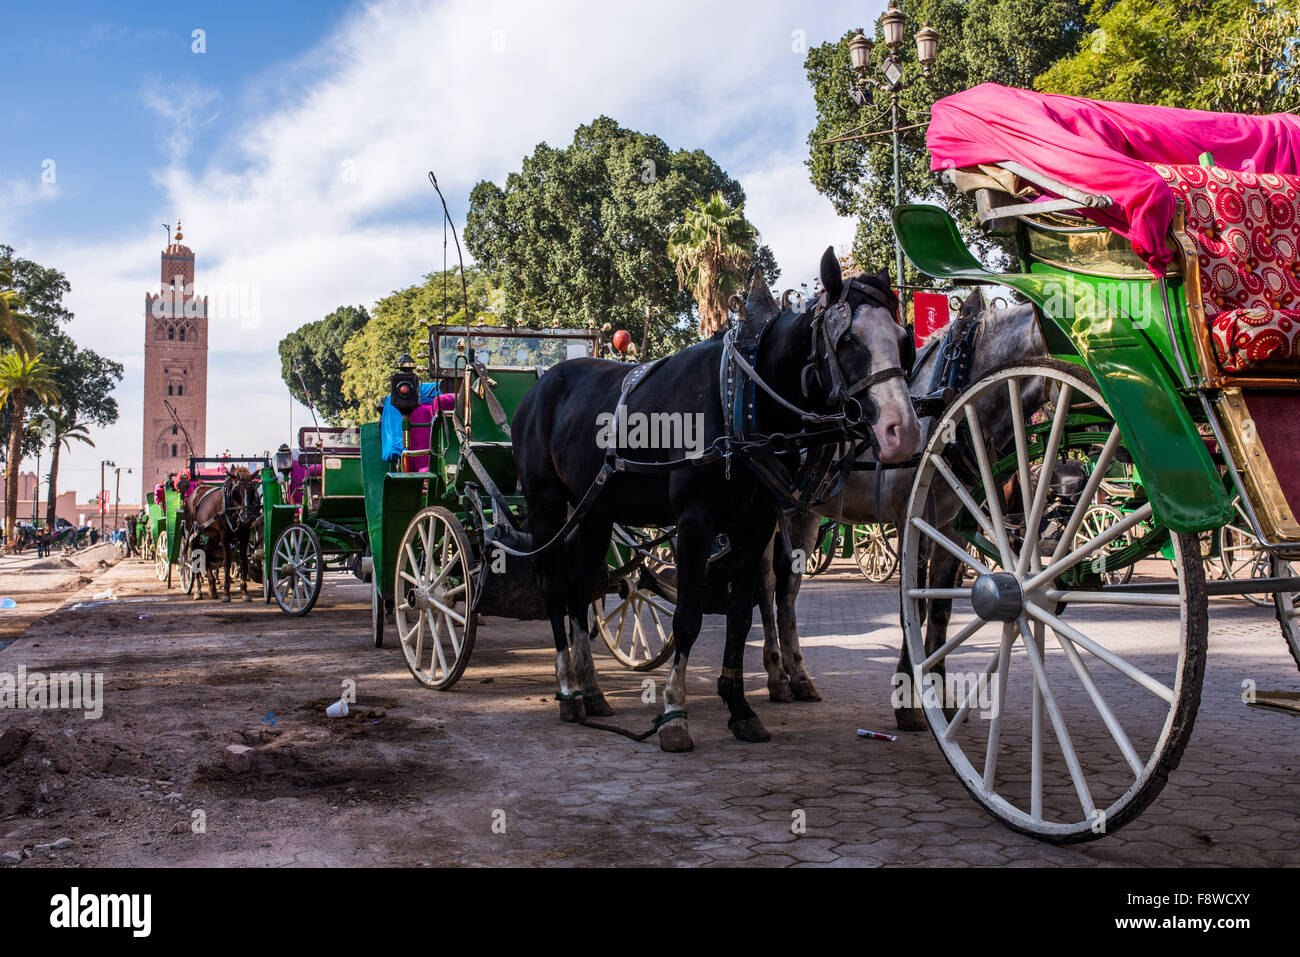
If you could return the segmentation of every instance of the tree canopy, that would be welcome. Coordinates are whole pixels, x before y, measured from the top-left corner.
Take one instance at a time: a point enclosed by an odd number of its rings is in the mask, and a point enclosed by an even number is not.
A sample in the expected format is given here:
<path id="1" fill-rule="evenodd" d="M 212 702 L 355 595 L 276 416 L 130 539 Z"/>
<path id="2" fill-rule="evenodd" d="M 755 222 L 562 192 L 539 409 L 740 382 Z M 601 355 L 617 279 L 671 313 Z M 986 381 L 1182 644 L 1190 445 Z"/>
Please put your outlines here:
<path id="1" fill-rule="evenodd" d="M 423 283 L 395 291 L 377 303 L 368 322 L 348 340 L 343 349 L 342 394 L 344 417 L 360 423 L 375 417 L 374 402 L 388 393 L 390 378 L 397 360 L 404 351 L 418 358 L 427 348 L 427 335 L 419 320 L 464 322 L 466 317 L 462 299 L 459 269 L 454 267 L 445 274 L 441 271 L 426 275 Z M 491 321 L 499 314 L 501 297 L 483 271 L 471 266 L 465 272 L 470 321 L 485 315 Z"/>
<path id="2" fill-rule="evenodd" d="M 938 55 L 928 80 L 920 80 L 900 95 L 900 127 L 916 127 L 900 133 L 900 165 L 903 201 L 935 202 L 948 208 L 960 223 L 973 223 L 974 205 L 930 171 L 924 126 L 934 100 L 987 81 L 1026 88 L 1055 61 L 1075 50 L 1085 29 L 1084 0 L 918 0 L 906 6 L 910 33 L 928 21 L 940 34 Z M 817 122 L 808 137 L 810 153 L 807 163 L 814 186 L 830 199 L 839 215 L 859 218 L 853 256 L 862 267 L 880 267 L 893 261 L 894 240 L 888 214 L 894 203 L 892 139 L 888 133 L 834 143 L 822 142 L 865 127 L 868 133 L 891 129 L 889 94 L 876 90 L 865 107 L 858 107 L 850 96 L 851 79 L 848 46 L 854 27 L 836 41 L 809 48 L 805 64 L 817 108 Z M 868 75 L 879 79 L 881 65 L 888 53 L 878 26 Z M 899 51 L 909 77 L 919 70 L 911 40 Z M 966 237 L 975 246 L 991 252 L 994 244 L 973 232 Z M 908 268 L 907 282 L 925 284 L 926 280 Z"/>
<path id="3" fill-rule="evenodd" d="M 472 190 L 465 232 L 466 247 L 503 293 L 507 320 L 521 325 L 579 327 L 610 325 L 629 330 L 643 357 L 674 350 L 695 338 L 690 291 L 680 288 L 667 247 L 669 230 L 700 202 L 719 192 L 732 207 L 741 207 L 746 199 L 742 187 L 702 150 L 672 149 L 659 137 L 621 127 L 615 120 L 602 116 L 576 130 L 571 144 L 559 150 L 542 142 L 501 185 L 483 180 Z M 774 283 L 778 274 L 770 250 L 751 241 L 756 261 Z"/>
<path id="4" fill-rule="evenodd" d="M 1190 0 L 1172 4 L 1156 0 L 1089 0 L 1087 7 L 1088 31 L 1082 35 L 1076 50 L 1039 76 L 1035 85 L 1042 90 L 1104 99 L 1227 112 L 1260 113 L 1291 111 L 1300 108 L 1300 3 L 1292 0 Z"/>
<path id="5" fill-rule="evenodd" d="M 342 425 L 347 420 L 355 420 L 353 409 L 345 399 L 343 390 L 344 348 L 349 339 L 364 328 L 371 316 L 363 306 L 340 306 L 322 319 L 310 322 L 289 333 L 279 343 L 279 353 L 282 364 L 281 374 L 294 400 L 304 404 L 310 399 L 323 419 L 331 425 Z M 308 394 L 304 394 L 302 385 L 305 381 Z"/>

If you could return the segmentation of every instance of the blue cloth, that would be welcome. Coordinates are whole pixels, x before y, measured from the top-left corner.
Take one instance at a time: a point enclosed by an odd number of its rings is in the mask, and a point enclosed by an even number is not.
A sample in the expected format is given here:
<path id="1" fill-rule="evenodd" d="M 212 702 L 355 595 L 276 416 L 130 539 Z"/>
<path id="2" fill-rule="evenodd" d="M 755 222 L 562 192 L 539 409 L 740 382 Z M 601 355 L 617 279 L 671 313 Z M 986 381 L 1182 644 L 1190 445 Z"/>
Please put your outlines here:
<path id="1" fill-rule="evenodd" d="M 404 450 L 401 414 L 392 406 L 391 397 L 385 397 L 380 423 L 382 456 L 385 462 L 392 462 L 398 459 Z M 420 384 L 419 395 L 421 404 L 431 404 L 440 393 L 439 384 L 434 382 Z"/>

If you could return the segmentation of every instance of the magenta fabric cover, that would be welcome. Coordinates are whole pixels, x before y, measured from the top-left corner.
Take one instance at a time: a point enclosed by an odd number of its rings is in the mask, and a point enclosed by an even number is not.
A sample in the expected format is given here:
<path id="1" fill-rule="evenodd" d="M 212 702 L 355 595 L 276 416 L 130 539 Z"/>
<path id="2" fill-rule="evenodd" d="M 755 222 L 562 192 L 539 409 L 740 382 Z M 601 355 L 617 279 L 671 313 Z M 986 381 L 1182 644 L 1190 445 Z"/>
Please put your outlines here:
<path id="1" fill-rule="evenodd" d="M 1241 115 L 1103 101 L 983 84 L 935 102 L 927 135 L 934 171 L 1010 160 L 1088 192 L 1108 194 L 1116 204 L 1104 210 L 1081 210 L 1082 214 L 1126 237 L 1156 273 L 1162 272 L 1172 256 L 1165 238 L 1175 209 L 1175 197 L 1160 175 L 1147 164 L 1196 164 L 1202 152 L 1212 152 L 1216 166 L 1247 172 L 1300 174 L 1300 118 L 1289 114 Z"/>

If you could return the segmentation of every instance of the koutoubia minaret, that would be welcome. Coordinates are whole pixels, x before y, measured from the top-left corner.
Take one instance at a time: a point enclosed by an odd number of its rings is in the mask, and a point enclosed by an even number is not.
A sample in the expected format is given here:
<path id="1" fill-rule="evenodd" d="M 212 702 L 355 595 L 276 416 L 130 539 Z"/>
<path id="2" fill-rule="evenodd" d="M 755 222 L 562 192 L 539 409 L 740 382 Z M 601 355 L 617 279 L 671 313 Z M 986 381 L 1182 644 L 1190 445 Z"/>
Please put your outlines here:
<path id="1" fill-rule="evenodd" d="M 145 312 L 142 501 L 147 502 L 155 486 L 173 473 L 186 468 L 189 455 L 204 456 L 206 437 L 207 362 L 208 342 L 208 299 L 195 296 L 195 252 L 181 243 L 183 232 L 178 218 L 175 234 L 161 255 L 161 292 L 146 293 Z M 167 403 L 175 410 L 179 426 L 167 409 Z"/>

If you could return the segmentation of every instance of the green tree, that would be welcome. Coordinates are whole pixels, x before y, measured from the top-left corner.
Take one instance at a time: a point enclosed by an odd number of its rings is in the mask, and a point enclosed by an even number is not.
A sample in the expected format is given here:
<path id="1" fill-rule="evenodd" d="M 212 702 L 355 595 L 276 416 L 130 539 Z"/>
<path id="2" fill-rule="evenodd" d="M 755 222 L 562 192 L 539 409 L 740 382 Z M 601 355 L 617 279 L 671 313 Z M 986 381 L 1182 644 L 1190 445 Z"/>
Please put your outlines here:
<path id="1" fill-rule="evenodd" d="M 915 126 L 900 133 L 900 169 L 904 202 L 934 202 L 947 208 L 962 225 L 974 224 L 974 205 L 931 170 L 924 129 L 933 101 L 987 81 L 1025 88 L 1055 61 L 1075 50 L 1084 29 L 1084 0 L 918 0 L 907 5 L 910 33 L 928 21 L 940 34 L 938 55 L 929 80 L 920 80 L 900 95 L 900 127 Z M 822 142 L 857 131 L 869 133 L 890 129 L 889 94 L 875 90 L 865 107 L 858 107 L 849 95 L 853 74 L 849 67 L 848 42 L 856 30 L 850 27 L 839 40 L 810 48 L 805 64 L 817 108 L 817 122 L 808 138 L 810 153 L 807 163 L 814 186 L 830 199 L 839 215 L 859 218 L 853 256 L 862 267 L 879 267 L 893 260 L 893 234 L 889 216 L 894 203 L 892 139 L 888 133 L 833 143 Z M 878 28 L 869 68 L 871 77 L 880 78 L 880 66 L 888 53 Z M 917 69 L 915 48 L 909 40 L 899 52 L 910 77 Z M 986 254 L 996 255 L 997 246 L 969 229 L 967 239 Z M 905 281 L 926 285 L 927 281 L 908 266 Z"/>
<path id="2" fill-rule="evenodd" d="M 46 525 L 52 528 L 56 517 L 56 509 L 60 453 L 63 448 L 71 449 L 71 442 L 80 442 L 93 447 L 94 443 L 85 424 L 76 421 L 73 415 L 68 414 L 57 407 L 51 407 L 33 417 L 35 422 L 49 437 L 51 448 L 51 461 L 48 483 Z"/>
<path id="3" fill-rule="evenodd" d="M 342 377 L 343 417 L 359 422 L 375 419 L 375 401 L 388 394 L 390 377 L 402 352 L 419 358 L 427 349 L 427 333 L 419 321 L 462 323 L 466 321 L 459 269 L 454 268 L 426 275 L 423 283 L 395 291 L 376 304 L 367 323 L 349 339 L 342 349 Z M 494 324 L 500 323 L 500 295 L 483 271 L 471 266 L 465 272 L 470 321 L 485 317 Z"/>
<path id="4" fill-rule="evenodd" d="M 1088 0 L 1088 30 L 1071 56 L 1053 65 L 1034 83 L 1040 90 L 1104 99 L 1226 112 L 1263 113 L 1300 110 L 1300 5 L 1294 0 L 1186 0 L 1174 4 L 1156 0 Z"/>
<path id="5" fill-rule="evenodd" d="M 332 426 L 356 420 L 355 409 L 345 400 L 343 388 L 344 348 L 348 340 L 363 328 L 371 317 L 363 306 L 341 306 L 322 319 L 308 323 L 291 332 L 279 342 L 279 353 L 282 363 L 281 375 L 295 400 L 306 405 L 309 396 L 322 418 Z M 302 382 L 306 383 L 307 395 L 303 393 Z"/>
<path id="6" fill-rule="evenodd" d="M 70 284 L 62 272 L 14 255 L 13 247 L 0 243 L 0 287 L 16 290 L 20 296 L 25 313 L 33 322 L 33 333 L 37 335 L 50 335 L 72 320 L 73 315 L 63 304 L 63 298 L 70 290 Z"/>
<path id="7" fill-rule="evenodd" d="M 643 357 L 672 351 L 694 339 L 690 294 L 678 286 L 675 267 L 667 249 L 669 229 L 699 202 L 719 191 L 733 208 L 744 205 L 744 189 L 702 150 L 672 150 L 659 137 L 624 128 L 611 118 L 601 117 L 576 130 L 571 145 L 559 150 L 542 143 L 506 179 L 504 187 L 484 180 L 472 190 L 465 232 L 466 246 L 504 293 L 505 313 L 513 324 L 585 328 L 609 325 L 630 331 Z M 755 258 L 774 283 L 778 275 L 770 251 L 761 246 Z"/>
<path id="8" fill-rule="evenodd" d="M 694 295 L 699 313 L 699 333 L 702 338 L 726 328 L 728 317 L 728 300 L 741 289 L 755 250 L 757 232 L 745 217 L 743 207 L 730 207 L 721 192 L 716 192 L 706 201 L 698 201 L 695 208 L 687 210 L 684 219 L 670 231 L 668 253 L 675 264 L 679 285 Z"/>
<path id="9" fill-rule="evenodd" d="M 5 490 L 5 523 L 6 539 L 12 543 L 18 495 L 18 475 L 21 458 L 27 410 L 30 405 L 51 403 L 58 399 L 58 389 L 53 375 L 54 370 L 43 362 L 40 353 L 30 356 L 15 352 L 0 356 L 0 402 L 10 405 L 8 451 Z"/>
<path id="10" fill-rule="evenodd" d="M 0 274 L 0 338 L 0 350 L 9 347 L 25 355 L 35 349 L 34 330 L 34 321 L 24 313 L 20 293 L 8 287 L 9 278 Z"/>

